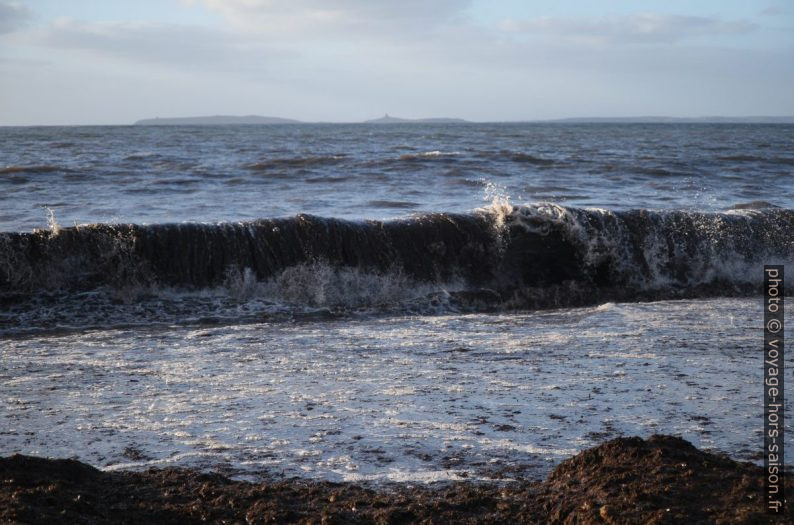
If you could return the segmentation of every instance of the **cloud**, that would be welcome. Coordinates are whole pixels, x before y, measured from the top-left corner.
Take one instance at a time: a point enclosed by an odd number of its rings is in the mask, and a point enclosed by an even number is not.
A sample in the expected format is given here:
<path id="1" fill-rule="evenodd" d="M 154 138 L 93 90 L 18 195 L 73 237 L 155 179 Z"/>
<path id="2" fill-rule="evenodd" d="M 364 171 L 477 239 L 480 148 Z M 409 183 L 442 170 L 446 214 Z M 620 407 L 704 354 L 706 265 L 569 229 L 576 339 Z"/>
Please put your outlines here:
<path id="1" fill-rule="evenodd" d="M 180 69 L 197 68 L 207 71 L 228 71 L 234 74 L 275 69 L 282 76 L 305 77 L 307 70 L 327 73 L 348 73 L 363 66 L 414 60 L 422 53 L 422 46 L 431 40 L 435 50 L 446 48 L 450 33 L 462 32 L 464 13 L 471 0 L 440 0 L 432 2 L 421 0 L 405 0 L 401 2 L 370 0 L 341 0 L 330 3 L 323 0 L 294 0 L 287 2 L 264 0 L 180 0 L 187 5 L 200 5 L 221 15 L 223 23 L 218 26 L 194 26 L 145 21 L 89 21 L 64 18 L 31 32 L 28 41 L 50 48 L 148 64 L 172 65 Z"/>
<path id="2" fill-rule="evenodd" d="M 500 27 L 507 32 L 531 35 L 548 35 L 583 44 L 611 44 L 656 43 L 671 44 L 695 37 L 748 33 L 756 29 L 755 24 L 743 20 L 735 21 L 725 21 L 711 17 L 688 16 L 653 13 L 638 13 L 626 15 L 593 18 L 575 17 L 570 18 L 556 17 L 542 17 L 519 21 L 504 21 Z"/>
<path id="3" fill-rule="evenodd" d="M 375 35 L 386 37 L 397 34 L 403 37 L 425 33 L 452 23 L 461 23 L 472 0 L 403 0 L 399 2 L 388 0 L 339 0 L 331 3 L 324 0 L 292 0 L 288 2 L 279 2 L 271 0 L 182 0 L 188 4 L 200 3 L 221 14 L 239 29 L 275 38 L 292 39 L 314 39 L 332 35 L 340 37 L 359 38 L 363 35 Z"/>
<path id="4" fill-rule="evenodd" d="M 225 70 L 231 69 L 236 71 L 263 68 L 270 62 L 288 55 L 284 50 L 277 50 L 262 45 L 257 42 L 242 38 L 232 32 L 213 28 L 148 22 L 90 22 L 60 19 L 35 34 L 34 41 L 59 50 L 76 50 L 96 55 L 142 63 L 204 69 Z"/>
<path id="5" fill-rule="evenodd" d="M 32 13 L 27 7 L 18 2 L 8 2 L 0 1 L 0 34 L 9 33 L 14 31 L 26 25 L 32 18 Z"/>
<path id="6" fill-rule="evenodd" d="M 9 122 L 94 122 L 125 121 L 151 115 L 172 116 L 211 113 L 272 114 L 309 120 L 357 120 L 388 112 L 413 116 L 447 114 L 481 121 L 580 115 L 766 113 L 790 113 L 794 103 L 787 87 L 794 77 L 790 48 L 769 39 L 769 33 L 744 20 L 653 13 L 587 17 L 544 17 L 493 23 L 475 17 L 468 0 L 406 0 L 399 2 L 376 0 L 179 0 L 203 11 L 189 18 L 209 25 L 192 25 L 159 21 L 103 21 L 62 19 L 30 26 L 4 39 L 0 59 L 3 77 L 0 100 Z M 47 60 L 49 65 L 35 68 L 20 61 Z M 31 15 L 15 3 L 26 14 L 11 25 L 19 28 Z M 12 4 L 0 0 L 0 9 Z"/>
<path id="7" fill-rule="evenodd" d="M 763 15 L 772 16 L 783 15 L 789 12 L 785 7 L 778 5 L 772 5 L 762 10 L 761 13 Z"/>

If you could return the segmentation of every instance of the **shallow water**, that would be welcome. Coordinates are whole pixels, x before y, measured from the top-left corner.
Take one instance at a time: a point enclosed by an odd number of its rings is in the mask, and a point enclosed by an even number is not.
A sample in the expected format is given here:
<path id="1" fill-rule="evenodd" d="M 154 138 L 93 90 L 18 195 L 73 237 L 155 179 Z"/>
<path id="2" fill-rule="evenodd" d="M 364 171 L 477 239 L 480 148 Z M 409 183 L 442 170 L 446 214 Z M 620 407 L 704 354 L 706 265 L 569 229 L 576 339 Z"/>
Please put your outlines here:
<path id="1" fill-rule="evenodd" d="M 559 460 L 606 439 L 623 435 L 676 434 L 700 446 L 747 460 L 758 460 L 762 427 L 760 303 L 753 299 L 607 304 L 598 307 L 526 313 L 388 317 L 326 322 L 252 324 L 239 326 L 104 330 L 5 340 L 0 368 L 3 426 L 0 454 L 20 453 L 77 458 L 108 469 L 171 465 L 217 469 L 237 477 L 256 479 L 265 473 L 339 480 L 421 481 L 545 475 Z"/>

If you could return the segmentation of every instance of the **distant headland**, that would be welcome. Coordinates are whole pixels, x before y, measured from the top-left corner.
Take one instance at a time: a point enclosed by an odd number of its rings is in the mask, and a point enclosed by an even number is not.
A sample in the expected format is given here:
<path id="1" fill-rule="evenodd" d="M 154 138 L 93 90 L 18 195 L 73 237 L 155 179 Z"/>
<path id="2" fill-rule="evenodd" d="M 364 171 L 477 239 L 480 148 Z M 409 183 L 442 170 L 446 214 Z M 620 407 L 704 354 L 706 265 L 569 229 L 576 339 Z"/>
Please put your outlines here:
<path id="1" fill-rule="evenodd" d="M 206 116 L 171 118 L 152 118 L 139 120 L 133 124 L 149 126 L 156 125 L 166 126 L 187 125 L 250 125 L 273 124 L 290 124 L 307 123 L 297 120 L 277 117 L 252 115 L 244 116 Z M 371 124 L 420 123 L 435 123 L 439 124 L 450 123 L 465 123 L 467 120 L 456 118 L 420 118 L 416 119 L 398 118 L 385 114 L 383 117 L 364 121 L 364 123 Z"/>
<path id="2" fill-rule="evenodd" d="M 192 117 L 170 118 L 161 118 L 145 119 L 135 122 L 135 125 L 232 125 L 246 124 L 250 125 L 271 124 L 295 124 L 301 122 L 297 120 L 275 117 L 250 115 L 248 116 L 204 116 Z"/>
<path id="3" fill-rule="evenodd" d="M 693 117 L 638 116 L 640 117 L 586 117 L 568 118 L 548 120 L 545 122 L 576 123 L 733 123 L 762 124 L 783 123 L 787 124 L 794 123 L 794 116 L 752 116 L 742 117 L 720 116 Z"/>

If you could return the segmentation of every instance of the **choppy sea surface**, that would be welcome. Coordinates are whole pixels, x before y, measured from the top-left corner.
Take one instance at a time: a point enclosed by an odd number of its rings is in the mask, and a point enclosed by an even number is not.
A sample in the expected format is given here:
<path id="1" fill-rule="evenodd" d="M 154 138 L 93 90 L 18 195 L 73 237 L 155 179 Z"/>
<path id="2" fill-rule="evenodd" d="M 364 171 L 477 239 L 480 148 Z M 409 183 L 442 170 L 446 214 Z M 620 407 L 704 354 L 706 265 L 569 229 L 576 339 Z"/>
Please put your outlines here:
<path id="1" fill-rule="evenodd" d="M 23 231 L 47 225 L 45 207 L 53 209 L 61 225 L 102 222 L 159 223 L 189 221 L 237 221 L 308 213 L 337 218 L 378 219 L 425 212 L 465 212 L 489 202 L 493 193 L 508 195 L 515 204 L 548 201 L 564 205 L 609 208 L 691 209 L 716 212 L 740 204 L 764 199 L 786 208 L 794 207 L 794 152 L 794 125 L 651 124 L 605 125 L 594 124 L 306 125 L 265 126 L 0 128 L 0 190 L 3 196 L 0 231 Z"/>
<path id="2" fill-rule="evenodd" d="M 336 480 L 407 481 L 541 477 L 557 462 L 587 447 L 621 435 L 677 434 L 700 446 L 754 462 L 762 458 L 762 265 L 794 263 L 794 126 L 734 124 L 450 124 L 0 128 L 0 448 L 0 452 L 76 458 L 106 469 L 172 465 L 218 470 L 248 479 L 284 474 Z"/>

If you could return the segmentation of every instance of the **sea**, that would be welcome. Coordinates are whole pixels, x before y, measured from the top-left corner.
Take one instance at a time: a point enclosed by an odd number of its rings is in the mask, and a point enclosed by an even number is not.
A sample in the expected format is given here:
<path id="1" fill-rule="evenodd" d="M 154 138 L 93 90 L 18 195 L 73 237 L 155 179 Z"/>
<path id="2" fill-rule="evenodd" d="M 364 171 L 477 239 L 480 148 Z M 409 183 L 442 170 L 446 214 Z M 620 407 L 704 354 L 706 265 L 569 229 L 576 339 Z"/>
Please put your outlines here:
<path id="1" fill-rule="evenodd" d="M 542 478 L 560 461 L 613 437 L 673 433 L 702 448 L 756 463 L 763 459 L 763 265 L 794 263 L 794 124 L 407 123 L 399 124 L 301 124 L 209 126 L 0 127 L 0 455 L 23 454 L 78 459 L 105 470 L 175 466 L 217 472 L 239 479 L 295 477 L 337 481 L 418 483 Z"/>

